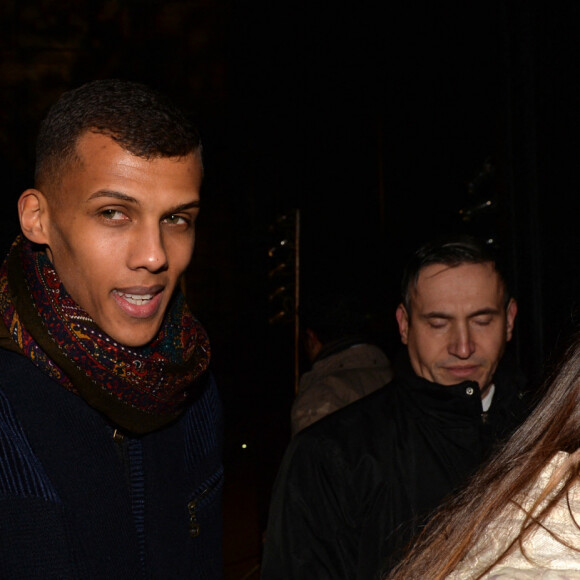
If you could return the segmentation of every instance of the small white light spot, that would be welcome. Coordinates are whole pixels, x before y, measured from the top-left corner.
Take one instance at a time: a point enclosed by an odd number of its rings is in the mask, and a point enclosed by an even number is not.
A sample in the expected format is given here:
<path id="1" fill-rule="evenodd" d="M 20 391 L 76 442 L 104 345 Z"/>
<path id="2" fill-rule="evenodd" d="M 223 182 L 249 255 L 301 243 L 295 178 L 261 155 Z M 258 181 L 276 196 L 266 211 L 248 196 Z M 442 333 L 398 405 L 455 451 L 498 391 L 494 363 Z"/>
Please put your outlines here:
<path id="1" fill-rule="evenodd" d="M 247 444 L 244 443 L 241 445 L 242 449 L 246 449 L 247 448 Z"/>

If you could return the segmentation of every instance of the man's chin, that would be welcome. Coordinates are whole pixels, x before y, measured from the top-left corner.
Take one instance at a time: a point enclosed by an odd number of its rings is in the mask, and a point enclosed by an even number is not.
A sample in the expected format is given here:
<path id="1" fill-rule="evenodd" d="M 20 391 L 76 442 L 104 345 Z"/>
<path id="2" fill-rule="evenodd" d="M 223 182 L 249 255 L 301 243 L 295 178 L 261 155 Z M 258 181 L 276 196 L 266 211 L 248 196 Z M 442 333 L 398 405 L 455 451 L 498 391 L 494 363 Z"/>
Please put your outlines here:
<path id="1" fill-rule="evenodd" d="M 155 325 L 151 324 L 148 328 L 132 329 L 128 327 L 121 329 L 110 329 L 110 331 L 105 330 L 105 333 L 116 342 L 124 346 L 132 348 L 137 348 L 146 346 L 154 340 L 158 334 L 160 325 L 156 324 Z"/>
<path id="2" fill-rule="evenodd" d="M 460 384 L 466 381 L 476 382 L 480 387 L 482 379 L 481 375 L 477 373 L 465 374 L 458 375 L 454 373 L 445 373 L 444 375 L 440 375 L 436 381 L 439 384 L 446 386 L 451 386 Z"/>

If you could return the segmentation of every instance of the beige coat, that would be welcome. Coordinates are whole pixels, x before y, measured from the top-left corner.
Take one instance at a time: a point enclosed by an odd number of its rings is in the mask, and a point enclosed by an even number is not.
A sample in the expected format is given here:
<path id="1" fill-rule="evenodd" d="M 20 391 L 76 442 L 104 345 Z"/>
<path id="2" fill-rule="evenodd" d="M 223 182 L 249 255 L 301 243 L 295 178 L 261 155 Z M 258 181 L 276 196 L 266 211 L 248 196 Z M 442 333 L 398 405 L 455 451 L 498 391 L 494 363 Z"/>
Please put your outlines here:
<path id="1" fill-rule="evenodd" d="M 291 423 L 293 435 L 318 420 L 387 384 L 394 377 L 390 362 L 382 350 L 372 344 L 357 344 L 315 362 L 311 370 L 301 377 L 299 389 L 291 410 Z"/>

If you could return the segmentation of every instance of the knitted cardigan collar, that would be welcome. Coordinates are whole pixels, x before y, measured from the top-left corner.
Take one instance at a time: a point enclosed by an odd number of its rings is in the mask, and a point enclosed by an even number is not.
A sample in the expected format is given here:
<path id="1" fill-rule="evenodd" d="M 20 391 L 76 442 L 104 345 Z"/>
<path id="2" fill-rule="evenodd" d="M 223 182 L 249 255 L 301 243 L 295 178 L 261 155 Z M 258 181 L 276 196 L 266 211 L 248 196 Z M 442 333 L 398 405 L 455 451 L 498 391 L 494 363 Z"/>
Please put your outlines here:
<path id="1" fill-rule="evenodd" d="M 115 425 L 135 434 L 151 432 L 175 420 L 198 394 L 199 386 L 209 363 L 209 341 L 204 329 L 191 313 L 180 290 L 173 297 L 158 336 L 145 347 L 128 347 L 118 343 L 104 333 L 66 291 L 50 261 L 42 249 L 19 236 L 0 269 L 0 346 L 21 352 L 46 374 L 70 391 L 80 396 L 91 406 L 103 414 Z"/>

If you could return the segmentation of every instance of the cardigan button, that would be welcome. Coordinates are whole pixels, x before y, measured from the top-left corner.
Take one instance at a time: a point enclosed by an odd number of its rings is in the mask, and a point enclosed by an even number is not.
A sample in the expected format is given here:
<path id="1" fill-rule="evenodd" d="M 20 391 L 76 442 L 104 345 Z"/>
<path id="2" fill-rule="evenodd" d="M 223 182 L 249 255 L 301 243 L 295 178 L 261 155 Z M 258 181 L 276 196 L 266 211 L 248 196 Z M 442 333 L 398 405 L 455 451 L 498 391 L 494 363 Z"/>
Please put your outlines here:
<path id="1" fill-rule="evenodd" d="M 200 528 L 199 524 L 195 521 L 190 521 L 189 530 L 190 537 L 195 538 L 199 536 L 200 532 Z"/>

